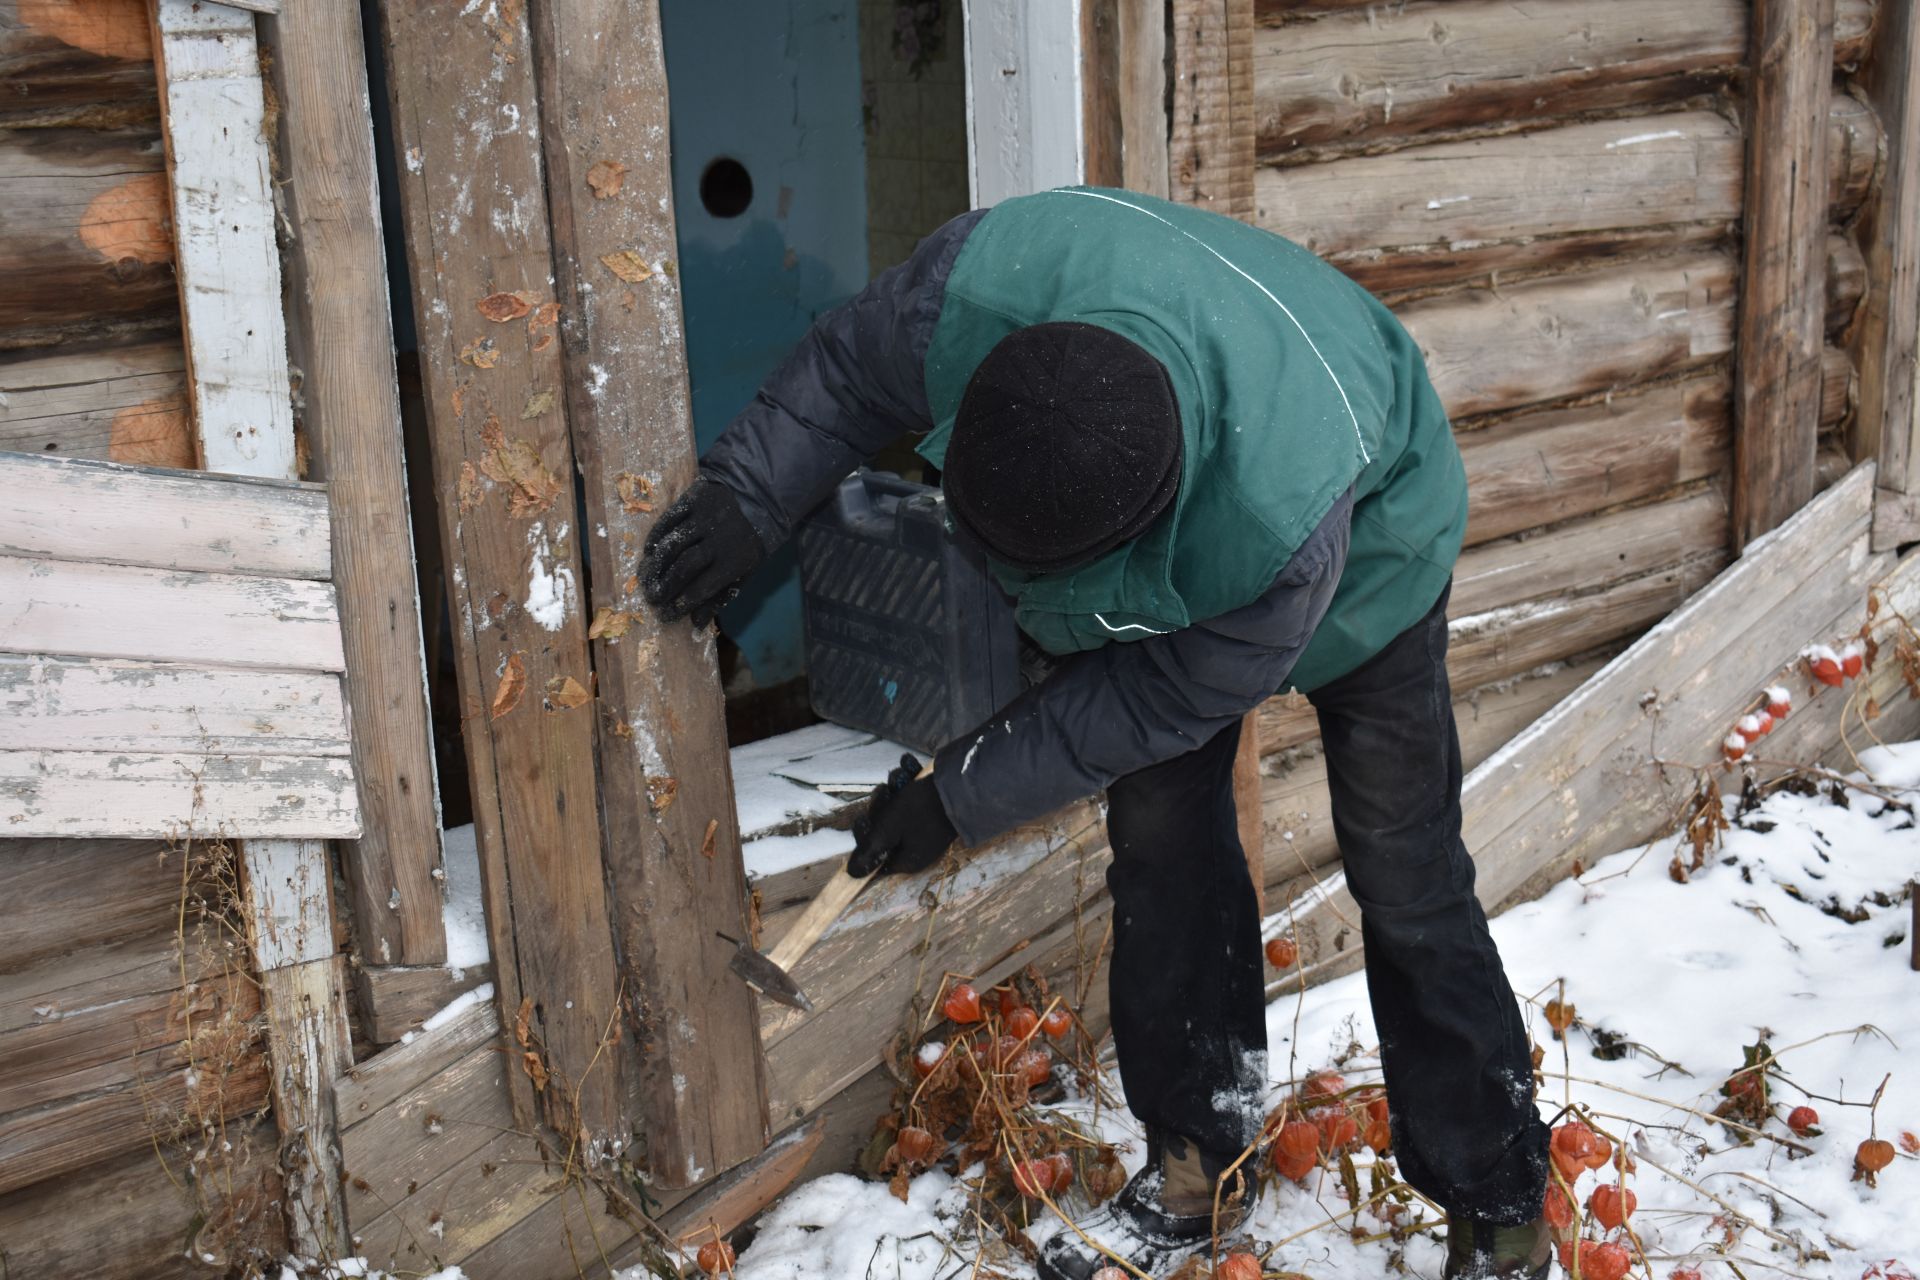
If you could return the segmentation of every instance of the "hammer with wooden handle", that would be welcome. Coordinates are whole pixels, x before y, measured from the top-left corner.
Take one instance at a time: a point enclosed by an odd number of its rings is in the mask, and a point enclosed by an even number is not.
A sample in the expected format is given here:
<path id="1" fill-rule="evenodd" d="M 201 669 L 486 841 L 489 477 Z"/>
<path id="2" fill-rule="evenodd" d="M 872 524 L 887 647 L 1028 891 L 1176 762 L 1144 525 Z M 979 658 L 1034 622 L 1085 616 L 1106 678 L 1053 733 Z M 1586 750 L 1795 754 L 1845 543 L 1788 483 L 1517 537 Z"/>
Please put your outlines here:
<path id="1" fill-rule="evenodd" d="M 815 896 L 797 921 L 769 952 L 761 955 L 747 941 L 740 944 L 730 962 L 730 968 L 752 986 L 770 998 L 805 1012 L 811 1012 L 814 1006 L 791 976 L 791 969 L 844 913 L 876 873 L 857 878 L 842 867 Z M 929 760 L 915 779 L 923 779 L 933 772 L 933 763 Z"/>

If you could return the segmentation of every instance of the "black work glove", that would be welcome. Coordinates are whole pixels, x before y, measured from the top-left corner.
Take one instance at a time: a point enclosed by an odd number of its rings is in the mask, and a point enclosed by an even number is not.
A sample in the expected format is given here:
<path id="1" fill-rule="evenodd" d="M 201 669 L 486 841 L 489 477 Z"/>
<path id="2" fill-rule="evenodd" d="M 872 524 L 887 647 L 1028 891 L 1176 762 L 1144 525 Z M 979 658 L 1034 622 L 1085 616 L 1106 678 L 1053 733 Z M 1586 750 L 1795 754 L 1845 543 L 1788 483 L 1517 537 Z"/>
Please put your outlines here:
<path id="1" fill-rule="evenodd" d="M 957 831 L 949 820 L 931 774 L 920 779 L 920 762 L 908 753 L 883 784 L 873 791 L 867 812 L 851 827 L 857 842 L 847 864 L 847 873 L 861 877 L 877 871 L 886 874 L 911 874 L 931 866 L 957 839 Z"/>
<path id="2" fill-rule="evenodd" d="M 705 628 L 721 608 L 737 594 L 739 583 L 763 561 L 768 553 L 728 487 L 702 474 L 664 513 L 649 532 L 641 568 L 642 590 L 665 622 L 691 615 L 695 628 Z"/>

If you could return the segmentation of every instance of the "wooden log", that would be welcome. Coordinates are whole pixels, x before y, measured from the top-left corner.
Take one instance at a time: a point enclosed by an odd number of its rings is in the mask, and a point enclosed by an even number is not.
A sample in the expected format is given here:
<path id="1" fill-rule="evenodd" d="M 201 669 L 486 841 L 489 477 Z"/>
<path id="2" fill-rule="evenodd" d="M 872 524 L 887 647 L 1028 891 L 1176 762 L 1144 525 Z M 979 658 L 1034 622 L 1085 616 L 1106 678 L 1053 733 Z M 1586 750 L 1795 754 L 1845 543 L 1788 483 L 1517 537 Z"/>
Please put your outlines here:
<path id="1" fill-rule="evenodd" d="M 99 938 L 134 938 L 156 933 L 175 925 L 183 891 L 194 897 L 192 885 L 184 886 L 178 857 L 170 857 L 164 844 L 152 841 L 94 839 L 75 840 L 11 839 L 0 862 L 0 900 L 12 904 L 8 928 L 0 933 L 0 973 L 16 972 Z"/>
<path id="2" fill-rule="evenodd" d="M 358 967 L 353 974 L 362 1024 L 373 1043 L 382 1046 L 399 1041 L 404 1035 L 414 1031 L 458 996 L 494 979 L 491 962 L 457 969 L 444 966 L 401 967 L 397 966 Z"/>
<path id="3" fill-rule="evenodd" d="M 10 499 L 0 514 L 0 554 L 59 560 L 100 561 L 174 570 L 245 574 L 324 581 L 331 577 L 326 491 L 319 485 L 178 473 L 130 466 L 0 453 L 0 488 Z"/>
<path id="4" fill-rule="evenodd" d="M 1868 293 L 1852 346 L 1859 375 L 1859 405 L 1849 435 L 1850 453 L 1857 458 L 1879 458 L 1881 486 L 1903 492 L 1920 492 L 1920 445 L 1915 444 L 1916 421 L 1914 383 L 1917 345 L 1920 341 L 1920 161 L 1914 157 L 1920 138 L 1920 23 L 1913 0 L 1883 0 L 1880 27 L 1858 77 L 1858 90 L 1875 112 L 1885 133 L 1888 164 L 1878 189 L 1863 209 L 1854 229 L 1874 286 Z"/>
<path id="5" fill-rule="evenodd" d="M 144 1143 L 134 1150 L 0 1197 L 0 1243 L 16 1277 L 87 1277 L 91 1280 L 205 1280 L 211 1265 L 199 1255 L 212 1255 L 215 1265 L 245 1266 L 247 1258 L 284 1255 L 287 1243 L 277 1206 L 281 1192 L 273 1166 L 274 1131 L 271 1124 L 239 1121 L 226 1127 L 224 1157 L 184 1178 L 181 1159 L 168 1155 L 165 1173 L 153 1149 Z"/>
<path id="6" fill-rule="evenodd" d="M 581 599 L 582 557 L 572 498 L 576 462 L 567 429 L 553 262 L 528 26 L 521 8 L 463 15 L 455 0 L 420 3 L 382 4 L 398 150 L 407 158 L 399 176 L 442 532 L 449 570 L 468 758 L 498 999 L 510 1022 L 525 999 L 549 1074 L 564 1083 L 536 1097 L 530 1076 L 514 1074 L 518 1122 L 531 1129 L 538 1108 L 567 1135 L 584 1125 L 598 1142 L 624 1141 L 631 1133 L 622 1054 L 601 1051 L 602 1035 L 620 1027 L 621 978 L 614 951 L 597 803 L 595 705 L 581 697 L 594 687 Z M 473 130 L 466 121 L 522 120 L 516 131 Z M 602 592 L 621 585 L 595 579 Z"/>
<path id="7" fill-rule="evenodd" d="M 273 1114 L 281 1136 L 279 1162 L 285 1186 L 290 1236 L 297 1241 L 344 1245 L 351 1239 L 344 1204 L 332 1084 L 352 1059 L 344 1001 L 344 957 L 330 955 L 264 970 L 261 975 Z M 249 841 L 246 847 L 250 855 L 273 841 Z M 330 899 L 323 893 L 320 900 L 330 909 Z"/>
<path id="8" fill-rule="evenodd" d="M 1173 0 L 1169 14 L 1171 103 L 1169 146 L 1169 187 L 1172 199 L 1245 219 L 1253 213 L 1252 192 L 1254 105 L 1252 0 Z"/>
<path id="9" fill-rule="evenodd" d="M 1743 275 L 1735 361 L 1735 425 L 1732 488 L 1735 545 L 1740 548 L 1781 523 L 1813 495 L 1825 310 L 1827 247 L 1827 106 L 1832 75 L 1833 0 L 1759 0 L 1752 9 Z"/>
<path id="10" fill-rule="evenodd" d="M 1082 159 L 1084 181 L 1089 185 L 1108 187 L 1125 186 L 1121 58 L 1121 0 L 1087 0 L 1079 10 Z"/>
<path id="11" fill-rule="evenodd" d="M 191 572 L 0 555 L 0 652 L 205 663 L 211 654 L 229 666 L 339 672 L 344 663 L 332 588 L 328 583 L 248 575 Z"/>
<path id="12" fill-rule="evenodd" d="M 149 123 L 158 116 L 158 98 L 152 63 L 152 38 L 145 4 L 140 0 L 5 0 L 0 5 L 0 80 L 10 90 L 0 108 L 0 129 L 79 127 L 109 129 Z"/>
<path id="13" fill-rule="evenodd" d="M 157 135 L 147 131 L 105 133 L 92 130 L 0 130 L 0 197 L 9 213 L 0 227 L 0 331 L 35 330 L 47 335 L 88 332 L 101 323 L 162 319 L 176 313 L 178 299 L 163 147 Z"/>
<path id="14" fill-rule="evenodd" d="M 309 756 L 223 756 L 113 752 L 0 750 L 0 830 L 17 837 L 133 837 L 169 839 L 195 832 L 243 832 L 250 836 L 290 839 L 352 837 L 360 830 L 353 776 L 345 758 Z"/>
<path id="15" fill-rule="evenodd" d="M 169 467 L 192 467 L 196 461 L 185 396 L 185 356 L 177 338 L 0 356 L 0 449 Z"/>
<path id="16" fill-rule="evenodd" d="M 1624 252 L 1667 252 L 1728 238 L 1741 218 L 1744 150 L 1738 126 L 1711 111 L 1682 111 L 1653 116 L 1575 123 L 1539 131 L 1417 146 L 1394 152 L 1291 167 L 1263 166 L 1256 175 L 1256 222 L 1309 248 L 1379 293 L 1429 287 L 1483 275 L 1563 268 Z M 1877 162 L 1878 133 L 1870 112 L 1843 95 L 1829 113 L 1828 195 L 1841 218 L 1865 197 Z"/>
<path id="17" fill-rule="evenodd" d="M 302 423 L 316 477 L 326 480 L 332 508 L 333 566 L 346 659 L 346 690 L 353 717 L 353 758 L 363 809 L 363 836 L 342 852 L 360 956 L 374 964 L 433 965 L 447 958 L 442 911 L 441 831 L 395 367 L 359 7 L 301 4 L 262 24 L 279 109 L 278 172 L 289 240 L 286 250 L 290 354 L 301 373 Z"/>
<path id="18" fill-rule="evenodd" d="M 220 669 L 105 659 L 85 661 L 0 654 L 0 749 L 140 753 L 347 756 L 349 748 L 348 720 L 338 677 L 322 673 Z"/>
<path id="19" fill-rule="evenodd" d="M 1465 838 L 1478 864 L 1477 892 L 1489 908 L 1550 881 L 1577 858 L 1592 859 L 1654 835 L 1671 819 L 1675 788 L 1692 785 L 1684 769 L 1662 783 L 1653 756 L 1670 761 L 1709 760 L 1730 723 L 1821 626 L 1849 603 L 1864 604 L 1865 589 L 1891 562 L 1867 551 L 1874 469 L 1867 463 L 1794 516 L 1601 674 L 1475 769 L 1464 786 Z M 1313 980 L 1351 969 L 1358 962 L 1357 907 L 1338 875 L 1289 909 L 1305 972 Z M 1650 722 L 1644 694 L 1657 693 L 1658 722 Z"/>
<path id="20" fill-rule="evenodd" d="M 624 254 L 658 265 L 677 252 L 667 153 L 634 141 L 667 134 L 667 87 L 656 0 L 572 0 L 532 11 L 559 304 L 568 318 L 564 398 L 582 482 L 594 615 L 632 618 L 623 635 L 604 635 L 595 648 L 600 737 L 598 798 L 606 830 L 606 875 L 633 1041 L 621 1043 L 621 1079 L 646 1149 L 636 1157 L 659 1187 L 689 1187 L 760 1152 L 767 1141 L 765 1074 L 759 1055 L 753 995 L 730 969 L 715 933 L 746 937 L 748 910 L 718 671 L 711 642 L 682 623 L 665 623 L 642 599 L 636 577 L 641 549 L 659 509 L 694 479 L 696 464 L 677 273 L 658 267 L 638 281 L 607 265 Z M 622 30 L 617 42 L 580 43 L 571 34 L 579 30 Z M 613 166 L 625 166 L 614 192 L 597 177 Z M 698 1009 L 698 1033 L 686 1019 Z"/>
<path id="21" fill-rule="evenodd" d="M 155 40 L 184 332 L 192 376 L 189 386 L 203 463 L 208 470 L 297 479 L 279 259 L 259 53 L 251 14 L 228 5 L 194 0 L 154 0 Z"/>
<path id="22" fill-rule="evenodd" d="M 1402 306 L 1397 313 L 1423 349 L 1430 377 L 1453 418 L 1602 391 L 1695 367 L 1731 350 L 1735 265 L 1726 254 L 1706 254 L 1636 264 L 1596 274 L 1541 280 L 1420 300 Z M 1507 341 L 1487 341 L 1495 333 Z"/>
<path id="23" fill-rule="evenodd" d="M 1747 6 L 1738 0 L 1708 0 L 1676 6 L 1653 0 L 1576 0 L 1521 10 L 1490 0 L 1365 7 L 1256 32 L 1254 57 L 1259 145 L 1263 158 L 1305 157 L 1339 144 L 1377 143 L 1447 130 L 1549 120 L 1581 113 L 1676 101 L 1719 88 L 1748 56 Z M 1840 0 L 1836 12 L 1837 55 L 1843 60 L 1859 51 L 1873 22 L 1872 0 Z"/>

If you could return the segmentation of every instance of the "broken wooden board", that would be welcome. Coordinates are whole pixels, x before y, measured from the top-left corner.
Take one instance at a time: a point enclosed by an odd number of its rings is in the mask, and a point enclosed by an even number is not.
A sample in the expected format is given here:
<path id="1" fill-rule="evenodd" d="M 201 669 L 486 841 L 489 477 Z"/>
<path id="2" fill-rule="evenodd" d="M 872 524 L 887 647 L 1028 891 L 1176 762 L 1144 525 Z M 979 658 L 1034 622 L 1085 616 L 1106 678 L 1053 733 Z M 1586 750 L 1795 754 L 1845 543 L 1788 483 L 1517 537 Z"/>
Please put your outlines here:
<path id="1" fill-rule="evenodd" d="M 1489 908 L 1553 881 L 1577 860 L 1588 862 L 1661 833 L 1694 777 L 1692 769 L 1717 763 L 1721 738 L 1801 649 L 1851 606 L 1864 610 L 1867 590 L 1894 562 L 1869 550 L 1874 467 L 1864 463 L 1772 533 L 1752 544 L 1741 558 L 1574 693 L 1473 770 L 1463 785 L 1464 838 L 1477 863 L 1477 894 Z M 1357 967 L 1360 958 L 1359 909 L 1338 872 L 1269 917 L 1269 931 L 1293 930 L 1309 982 Z"/>

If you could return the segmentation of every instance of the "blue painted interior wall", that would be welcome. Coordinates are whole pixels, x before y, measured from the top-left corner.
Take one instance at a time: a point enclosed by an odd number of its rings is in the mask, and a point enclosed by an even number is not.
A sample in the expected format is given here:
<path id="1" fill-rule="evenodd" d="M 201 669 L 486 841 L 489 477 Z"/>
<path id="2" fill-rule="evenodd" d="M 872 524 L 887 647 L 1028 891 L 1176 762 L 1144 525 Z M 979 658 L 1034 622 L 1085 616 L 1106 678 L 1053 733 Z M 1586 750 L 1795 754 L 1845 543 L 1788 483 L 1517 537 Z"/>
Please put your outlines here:
<path id="1" fill-rule="evenodd" d="M 858 0 L 662 0 L 661 12 L 671 103 L 672 163 L 694 424 L 701 449 L 715 439 L 821 312 L 853 296 L 869 276 Z M 722 615 L 722 628 L 741 648 L 759 687 L 801 675 L 804 666 L 800 597 L 791 549 L 770 560 Z M 751 203 L 739 217 L 717 218 L 702 205 L 699 180 L 711 162 L 726 156 L 744 165 L 754 185 Z"/>

